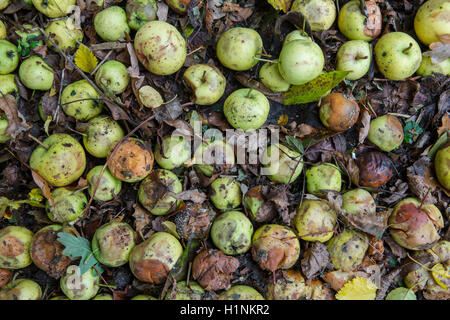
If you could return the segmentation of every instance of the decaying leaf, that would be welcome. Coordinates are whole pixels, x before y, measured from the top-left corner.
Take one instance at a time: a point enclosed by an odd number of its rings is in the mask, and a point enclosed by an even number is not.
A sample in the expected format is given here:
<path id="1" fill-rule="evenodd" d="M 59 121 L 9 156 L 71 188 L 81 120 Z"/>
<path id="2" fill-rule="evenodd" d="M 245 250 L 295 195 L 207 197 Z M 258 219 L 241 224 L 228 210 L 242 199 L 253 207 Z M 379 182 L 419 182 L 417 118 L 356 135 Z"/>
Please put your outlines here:
<path id="1" fill-rule="evenodd" d="M 267 0 L 269 4 L 270 4 L 277 10 L 281 10 L 285 13 L 287 13 L 289 11 L 291 4 L 292 0 Z"/>
<path id="2" fill-rule="evenodd" d="M 169 193 L 174 198 L 186 201 L 191 201 L 195 203 L 202 203 L 208 198 L 206 194 L 202 192 L 197 189 L 192 189 L 194 190 L 190 190 L 184 191 L 180 193 L 175 194 Z"/>
<path id="3" fill-rule="evenodd" d="M 284 105 L 289 105 L 302 104 L 317 101 L 329 91 L 339 84 L 345 77 L 350 71 L 333 71 L 331 72 L 320 75 L 316 78 L 304 84 L 291 86 L 289 90 L 282 96 Z"/>
<path id="4" fill-rule="evenodd" d="M 151 220 L 151 215 L 138 204 L 136 203 L 132 205 L 134 209 L 133 216 L 135 220 L 135 227 L 138 234 L 142 236 L 144 235 L 144 229 L 150 224 Z"/>
<path id="5" fill-rule="evenodd" d="M 358 130 L 358 134 L 359 134 L 358 140 L 359 144 L 363 144 L 365 140 L 368 135 L 370 127 L 370 122 L 371 118 L 370 114 L 366 109 L 362 109 L 361 113 L 360 120 L 359 119 L 361 125 Z"/>
<path id="6" fill-rule="evenodd" d="M 327 247 L 323 243 L 319 242 L 314 242 L 312 246 L 305 252 L 301 261 L 301 269 L 306 278 L 309 279 L 313 277 L 330 263 L 330 259 L 329 254 Z"/>
<path id="7" fill-rule="evenodd" d="M 14 139 L 22 132 L 29 130 L 31 126 L 25 119 L 22 114 L 18 111 L 17 100 L 13 96 L 8 94 L 9 95 L 0 95 L 0 108 L 5 114 L 8 120 L 8 127 L 5 132 L 6 135 L 11 135 L 11 138 Z"/>

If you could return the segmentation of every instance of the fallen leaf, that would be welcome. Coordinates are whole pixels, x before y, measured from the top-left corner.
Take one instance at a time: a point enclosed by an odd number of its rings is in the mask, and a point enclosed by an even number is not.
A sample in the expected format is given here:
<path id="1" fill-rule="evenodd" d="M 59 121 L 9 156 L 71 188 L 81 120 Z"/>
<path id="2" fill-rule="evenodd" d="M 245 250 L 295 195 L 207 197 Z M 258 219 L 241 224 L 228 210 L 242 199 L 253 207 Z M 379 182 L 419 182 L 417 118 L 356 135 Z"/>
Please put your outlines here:
<path id="1" fill-rule="evenodd" d="M 345 77 L 350 71 L 333 71 L 331 72 L 325 73 L 306 83 L 301 85 L 295 85 L 291 86 L 289 90 L 282 96 L 284 105 L 288 105 L 301 104 L 317 101 L 329 91 L 339 84 Z"/>
<path id="2" fill-rule="evenodd" d="M 330 263 L 330 259 L 328 250 L 325 244 L 318 242 L 314 242 L 312 246 L 305 252 L 302 260 L 301 261 L 301 269 L 306 278 L 310 279 L 323 269 Z"/>
<path id="3" fill-rule="evenodd" d="M 350 281 L 345 284 L 334 297 L 338 300 L 375 300 L 377 288 L 375 284 L 369 279 L 360 277 L 356 277 Z"/>
<path id="4" fill-rule="evenodd" d="M 208 198 L 206 194 L 202 192 L 197 189 L 192 189 L 194 190 L 189 190 L 178 193 L 177 194 L 169 193 L 169 195 L 177 199 L 183 200 L 186 201 L 191 201 L 195 203 L 203 203 Z"/>
<path id="5" fill-rule="evenodd" d="M 445 132 L 449 131 L 450 129 L 450 118 L 447 113 L 442 117 L 441 122 L 441 127 L 440 125 L 437 131 L 438 135 L 439 136 L 440 136 Z"/>
<path id="6" fill-rule="evenodd" d="M 267 0 L 267 2 L 271 5 L 277 10 L 281 10 L 285 13 L 287 13 L 289 11 L 291 4 L 292 0 Z"/>
<path id="7" fill-rule="evenodd" d="M 450 58 L 450 44 L 439 43 L 435 45 L 434 45 L 431 51 L 424 52 L 422 56 L 430 56 L 433 64 L 437 64 L 442 62 L 449 58 Z"/>
<path id="8" fill-rule="evenodd" d="M 5 135 L 10 135 L 14 139 L 22 132 L 29 130 L 31 126 L 26 120 L 22 114 L 18 111 L 17 100 L 13 96 L 8 94 L 9 95 L 2 95 L 0 98 L 0 110 L 3 110 L 8 120 L 8 126 L 5 132 Z"/>
<path id="9" fill-rule="evenodd" d="M 390 236 L 387 236 L 382 239 L 388 244 L 388 245 L 394 255 L 401 259 L 406 258 L 407 254 L 406 250 L 395 242 Z"/>
<path id="10" fill-rule="evenodd" d="M 281 114 L 277 122 L 278 125 L 283 126 L 287 125 L 288 121 L 289 118 L 287 114 Z"/>
<path id="11" fill-rule="evenodd" d="M 370 127 L 370 123 L 371 117 L 369 112 L 365 109 L 363 109 L 361 113 L 360 122 L 361 126 L 358 129 L 358 140 L 359 144 L 363 144 L 368 135 Z"/>
<path id="12" fill-rule="evenodd" d="M 332 152 L 332 153 L 337 162 L 338 162 L 339 166 L 345 170 L 347 175 L 351 180 L 351 182 L 356 186 L 360 185 L 359 184 L 359 168 L 356 163 L 352 156 L 343 152 L 337 151 Z"/>
<path id="13" fill-rule="evenodd" d="M 139 235 L 143 236 L 144 229 L 150 224 L 151 220 L 151 215 L 138 204 L 134 203 L 133 205 L 134 211 L 132 215 L 134 217 L 135 221 L 135 226 L 136 230 Z"/>
<path id="14" fill-rule="evenodd" d="M 433 204 L 437 204 L 437 199 L 433 196 L 432 191 L 436 190 L 438 185 L 431 168 L 432 166 L 432 161 L 427 156 L 423 156 L 406 169 L 409 188 L 419 199 L 425 199 L 425 203 Z"/>
<path id="15" fill-rule="evenodd" d="M 249 7 L 242 7 L 238 4 L 230 2 L 231 1 L 227 1 L 223 3 L 222 11 L 230 14 L 228 16 L 232 22 L 240 22 L 244 21 L 250 17 L 253 13 L 253 8 Z"/>
<path id="16" fill-rule="evenodd" d="M 36 184 L 42 191 L 42 193 L 46 199 L 48 199 L 52 207 L 54 206 L 54 200 L 51 191 L 51 189 L 46 180 L 38 173 L 33 170 L 32 171 L 32 175 L 33 179 Z"/>
<path id="17" fill-rule="evenodd" d="M 89 48 L 83 45 L 80 45 L 76 52 L 74 57 L 74 61 L 78 68 L 79 68 L 83 71 L 89 73 L 93 71 L 97 65 L 98 64 L 98 60 L 97 59 L 94 55 L 89 49 Z"/>

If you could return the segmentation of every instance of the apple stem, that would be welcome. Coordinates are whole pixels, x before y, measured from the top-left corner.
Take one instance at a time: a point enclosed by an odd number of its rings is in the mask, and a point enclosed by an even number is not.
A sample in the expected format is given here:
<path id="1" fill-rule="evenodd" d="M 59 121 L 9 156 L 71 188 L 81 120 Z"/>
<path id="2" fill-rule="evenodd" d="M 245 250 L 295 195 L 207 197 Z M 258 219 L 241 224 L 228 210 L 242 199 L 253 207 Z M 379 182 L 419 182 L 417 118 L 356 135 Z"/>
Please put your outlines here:
<path id="1" fill-rule="evenodd" d="M 419 210 L 421 210 L 423 205 L 431 190 L 431 188 L 429 188 L 426 194 L 421 202 L 420 207 L 419 205 Z"/>
<path id="2" fill-rule="evenodd" d="M 261 56 L 268 57 L 269 58 L 274 57 L 272 55 L 268 54 L 260 53 L 256 53 L 256 55 Z"/>
<path id="3" fill-rule="evenodd" d="M 193 102 L 188 102 L 181 105 L 182 108 L 196 104 Z"/>
<path id="4" fill-rule="evenodd" d="M 201 46 L 195 49 L 186 55 L 188 56 L 196 52 L 207 48 L 205 47 Z"/>
<path id="5" fill-rule="evenodd" d="M 250 98 L 250 95 L 253 90 L 253 88 L 250 88 L 246 96 L 246 98 Z"/>
<path id="6" fill-rule="evenodd" d="M 367 55 L 365 56 L 361 56 L 357 55 L 356 58 L 356 60 L 365 59 L 369 58 L 368 57 Z"/>
<path id="7" fill-rule="evenodd" d="M 407 53 L 407 51 L 411 49 L 413 45 L 413 44 L 414 43 L 410 42 L 408 47 L 401 52 L 406 53 Z"/>
<path id="8" fill-rule="evenodd" d="M 45 145 L 38 139 L 32 135 L 30 134 L 28 134 L 28 137 L 35 141 L 37 143 L 41 146 L 46 150 L 48 151 L 50 149 Z"/>
<path id="9" fill-rule="evenodd" d="M 67 127 L 69 130 L 84 137 L 88 135 L 84 133 L 83 133 L 69 127 Z"/>
<path id="10" fill-rule="evenodd" d="M 279 63 L 279 61 L 277 60 L 272 60 L 256 57 L 258 56 L 254 56 L 254 59 L 259 61 L 273 63 Z"/>

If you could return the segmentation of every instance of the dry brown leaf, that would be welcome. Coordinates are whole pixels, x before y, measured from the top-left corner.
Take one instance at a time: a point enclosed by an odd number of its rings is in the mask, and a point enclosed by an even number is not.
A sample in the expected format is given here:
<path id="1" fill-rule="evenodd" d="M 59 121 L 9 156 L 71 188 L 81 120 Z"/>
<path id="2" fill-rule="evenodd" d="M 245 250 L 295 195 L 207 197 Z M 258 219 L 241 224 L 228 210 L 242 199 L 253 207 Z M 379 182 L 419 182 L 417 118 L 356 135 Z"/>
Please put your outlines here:
<path id="1" fill-rule="evenodd" d="M 239 22 L 244 21 L 250 17 L 253 13 L 253 9 L 250 7 L 243 8 L 238 4 L 227 1 L 223 3 L 222 11 L 230 14 L 228 16 L 232 22 Z"/>
<path id="2" fill-rule="evenodd" d="M 13 96 L 8 94 L 9 95 L 4 95 L 0 97 L 0 110 L 3 110 L 8 120 L 8 127 L 5 132 L 6 135 L 10 135 L 14 139 L 22 132 L 29 130 L 31 126 L 26 120 L 22 114 L 18 111 L 17 100 Z"/>
<path id="3" fill-rule="evenodd" d="M 363 109 L 361 113 L 360 122 L 361 125 L 358 130 L 358 136 L 359 134 L 358 140 L 359 144 L 363 144 L 365 140 L 368 135 L 370 127 L 370 121 L 371 117 L 369 112 L 365 109 Z"/>
<path id="4" fill-rule="evenodd" d="M 37 186 L 41 189 L 43 194 L 46 199 L 48 199 L 52 207 L 53 205 L 54 207 L 54 200 L 51 191 L 51 189 L 46 180 L 38 173 L 33 170 L 32 171 L 32 175 L 33 179 Z"/>
<path id="5" fill-rule="evenodd" d="M 327 248 L 324 243 L 318 242 L 314 242 L 312 246 L 305 252 L 302 260 L 301 261 L 301 269 L 306 278 L 310 279 L 316 275 L 320 271 L 325 268 L 329 264 L 330 260 L 329 253 Z"/>
<path id="6" fill-rule="evenodd" d="M 136 202 L 133 206 L 134 210 L 133 214 L 132 214 L 135 219 L 135 228 L 139 235 L 143 236 L 144 229 L 150 224 L 151 220 L 151 215 L 138 204 Z"/>
<path id="7" fill-rule="evenodd" d="M 183 200 L 186 201 L 191 201 L 195 203 L 203 203 L 206 199 L 207 201 L 207 196 L 205 193 L 201 192 L 197 189 L 192 189 L 194 190 L 188 190 L 177 194 L 169 193 L 169 195 L 177 199 Z"/>
<path id="8" fill-rule="evenodd" d="M 441 126 L 440 126 L 437 131 L 439 137 L 440 136 L 445 132 L 450 130 L 450 119 L 447 113 L 446 112 L 442 118 L 441 122 L 442 122 Z"/>

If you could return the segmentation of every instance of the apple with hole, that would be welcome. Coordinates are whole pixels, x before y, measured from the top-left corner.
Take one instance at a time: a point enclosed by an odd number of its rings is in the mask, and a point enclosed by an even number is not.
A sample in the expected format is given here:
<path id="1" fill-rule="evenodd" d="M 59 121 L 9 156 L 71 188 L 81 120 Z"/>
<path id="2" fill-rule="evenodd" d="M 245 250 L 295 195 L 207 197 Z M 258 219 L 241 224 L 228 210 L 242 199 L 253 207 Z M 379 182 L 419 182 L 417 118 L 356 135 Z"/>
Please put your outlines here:
<path id="1" fill-rule="evenodd" d="M 223 110 L 226 118 L 230 125 L 236 129 L 240 129 L 244 131 L 247 131 L 259 129 L 267 120 L 270 108 L 270 103 L 263 93 L 256 90 L 243 88 L 245 89 L 238 89 L 228 96 L 224 103 Z"/>
<path id="2" fill-rule="evenodd" d="M 336 70 L 341 71 L 351 71 L 346 77 L 346 79 L 351 80 L 357 80 L 363 77 L 369 70 L 371 62 L 371 48 L 369 43 L 365 41 L 361 40 L 351 40 L 343 44 L 339 49 L 336 57 L 337 61 Z"/>
<path id="3" fill-rule="evenodd" d="M 243 71 L 248 70 L 257 64 L 259 56 L 257 55 L 262 53 L 263 45 L 261 36 L 254 30 L 249 28 L 235 27 L 224 32 L 219 38 L 216 49 L 216 53 L 219 60 L 223 65 L 229 69 L 237 71 Z"/>
<path id="4" fill-rule="evenodd" d="M 202 105 L 210 105 L 216 103 L 222 96 L 225 91 L 226 84 L 226 80 L 220 70 L 215 67 L 205 64 L 198 64 L 190 67 L 184 72 L 183 78 L 187 85 L 192 89 L 193 95 L 192 100 L 195 104 Z"/>
<path id="5" fill-rule="evenodd" d="M 432 43 L 442 41 L 439 37 L 450 33 L 450 2 L 447 0 L 429 0 L 422 4 L 422 5 L 418 10 L 414 19 L 414 29 L 417 36 L 421 42 L 428 46 Z"/>
<path id="6" fill-rule="evenodd" d="M 392 32 L 384 35 L 379 39 L 375 46 L 375 58 L 379 71 L 384 74 L 385 77 L 391 80 L 402 80 L 409 77 L 415 73 L 421 64 L 422 58 L 422 53 L 420 48 L 416 41 L 412 37 L 405 33 L 401 32 Z"/>
<path id="7" fill-rule="evenodd" d="M 141 27 L 137 32 L 134 41 L 134 45 L 137 57 L 147 70 L 158 75 L 169 75 L 178 71 L 184 64 L 186 57 L 186 41 L 177 29 L 172 25 L 163 21 L 150 21 Z"/>
<path id="8" fill-rule="evenodd" d="M 295 0 L 291 7 L 291 11 L 298 11 L 302 13 L 308 20 L 310 24 L 312 31 L 317 31 L 328 30 L 332 25 L 336 17 L 336 7 L 333 0 Z"/>
<path id="9" fill-rule="evenodd" d="M 324 67 L 324 56 L 321 48 L 314 42 L 306 40 L 293 40 L 284 45 L 280 53 L 278 66 L 281 75 L 289 84 L 298 85 L 308 82 L 312 80 L 321 74 Z"/>
<path id="10" fill-rule="evenodd" d="M 339 29 L 345 36 L 351 40 L 359 40 L 370 41 L 377 37 L 381 33 L 382 21 L 382 15 L 379 7 L 375 1 L 365 1 L 365 4 L 368 16 L 364 15 L 361 11 L 361 4 L 360 0 L 353 0 L 348 2 L 340 9 L 338 19 L 338 25 Z"/>

